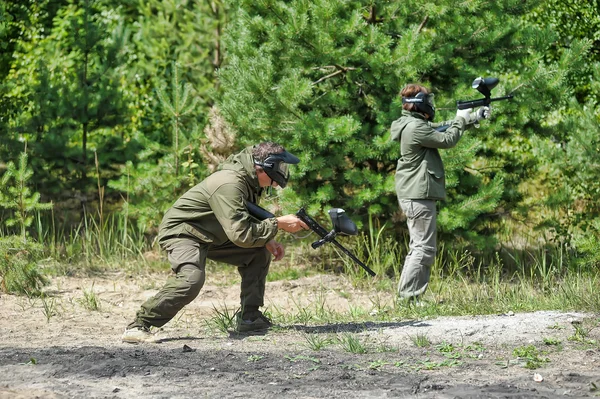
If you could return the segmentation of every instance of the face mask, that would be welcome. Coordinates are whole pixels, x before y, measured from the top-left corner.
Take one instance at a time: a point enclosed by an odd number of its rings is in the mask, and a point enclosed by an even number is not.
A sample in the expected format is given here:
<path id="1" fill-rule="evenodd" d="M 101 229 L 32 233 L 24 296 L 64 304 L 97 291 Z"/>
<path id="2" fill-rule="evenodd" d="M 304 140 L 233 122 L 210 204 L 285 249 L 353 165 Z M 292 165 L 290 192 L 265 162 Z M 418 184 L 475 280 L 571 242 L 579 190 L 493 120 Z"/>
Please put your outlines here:
<path id="1" fill-rule="evenodd" d="M 289 179 L 289 164 L 298 164 L 299 160 L 296 156 L 286 151 L 274 154 L 269 154 L 265 160 L 262 163 L 255 161 L 255 164 L 262 167 L 266 174 L 282 188 L 285 188 Z"/>

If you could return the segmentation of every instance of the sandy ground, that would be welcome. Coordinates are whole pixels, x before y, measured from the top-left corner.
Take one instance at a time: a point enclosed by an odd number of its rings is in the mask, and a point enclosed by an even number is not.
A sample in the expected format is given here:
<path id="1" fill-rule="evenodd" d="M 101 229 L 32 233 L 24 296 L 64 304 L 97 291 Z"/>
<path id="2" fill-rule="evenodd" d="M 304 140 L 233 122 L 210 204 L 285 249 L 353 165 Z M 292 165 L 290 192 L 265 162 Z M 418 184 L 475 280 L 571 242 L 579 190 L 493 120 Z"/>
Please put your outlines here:
<path id="1" fill-rule="evenodd" d="M 341 277 L 325 275 L 268 283 L 267 290 L 268 309 L 280 326 L 263 335 L 239 335 L 223 332 L 214 327 L 215 309 L 233 311 L 238 303 L 239 291 L 234 275 L 229 275 L 230 281 L 208 281 L 198 298 L 157 334 L 163 339 L 160 343 L 135 345 L 120 343 L 120 335 L 142 302 L 155 293 L 165 280 L 165 275 L 134 276 L 123 274 L 113 274 L 95 278 L 53 278 L 46 300 L 0 295 L 0 398 L 283 398 L 525 398 L 592 397 L 600 395 L 600 354 L 598 316 L 576 313 L 543 312 L 489 316 L 427 318 L 424 312 L 412 319 L 362 323 L 352 322 L 354 314 L 384 312 L 393 296 L 359 291 Z M 517 357 L 513 350 L 529 346 L 538 350 L 539 368 L 526 369 L 526 357 Z M 319 315 L 341 321 L 286 324 L 291 314 L 298 321 L 305 315 Z M 99 310 L 90 310 L 85 292 L 99 300 Z M 354 353 L 347 348 L 357 341 L 366 353 Z M 431 344 L 421 347 L 415 343 L 425 340 Z M 577 330 L 586 332 L 583 337 L 575 334 Z"/>

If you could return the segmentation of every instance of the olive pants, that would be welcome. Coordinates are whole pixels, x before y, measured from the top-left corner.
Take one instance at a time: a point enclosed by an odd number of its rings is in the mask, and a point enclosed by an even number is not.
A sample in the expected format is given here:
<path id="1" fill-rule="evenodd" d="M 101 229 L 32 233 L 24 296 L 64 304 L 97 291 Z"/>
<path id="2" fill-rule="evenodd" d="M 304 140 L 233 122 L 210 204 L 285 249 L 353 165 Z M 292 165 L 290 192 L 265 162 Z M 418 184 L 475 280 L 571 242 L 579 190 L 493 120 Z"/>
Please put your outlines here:
<path id="1" fill-rule="evenodd" d="M 435 261 L 436 251 L 436 202 L 433 200 L 400 200 L 400 206 L 407 217 L 407 221 L 410 237 L 409 251 L 405 259 L 398 287 L 398 293 L 401 298 L 408 299 L 415 299 L 426 291 L 429 281 L 431 267 Z"/>
<path id="2" fill-rule="evenodd" d="M 219 262 L 223 262 L 237 266 L 242 279 L 240 297 L 242 309 L 255 310 L 264 305 L 265 284 L 271 259 L 271 255 L 265 247 L 253 248 L 241 248 L 229 242 L 220 246 L 207 245 L 188 239 L 177 238 L 169 241 L 165 246 L 172 269 L 175 274 L 169 277 L 166 283 L 157 294 L 143 303 L 136 315 L 136 320 L 127 327 L 137 327 L 162 326 L 172 319 L 182 308 L 197 297 L 205 281 L 205 264 L 207 258 Z"/>

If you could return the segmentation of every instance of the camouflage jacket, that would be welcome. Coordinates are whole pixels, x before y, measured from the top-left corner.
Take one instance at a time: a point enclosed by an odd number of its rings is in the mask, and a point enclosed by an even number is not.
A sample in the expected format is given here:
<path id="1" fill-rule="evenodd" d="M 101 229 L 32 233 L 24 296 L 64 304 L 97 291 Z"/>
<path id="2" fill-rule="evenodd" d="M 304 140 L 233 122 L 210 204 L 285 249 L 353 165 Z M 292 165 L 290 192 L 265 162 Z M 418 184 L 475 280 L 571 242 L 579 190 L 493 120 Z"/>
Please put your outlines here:
<path id="1" fill-rule="evenodd" d="M 174 203 L 164 216 L 160 225 L 158 237 L 160 245 L 165 247 L 165 242 L 179 237 L 195 240 L 205 244 L 220 245 L 229 241 L 238 246 L 246 248 L 263 246 L 277 234 L 277 220 L 274 218 L 258 221 L 249 215 L 245 205 L 245 200 L 258 204 L 262 190 L 259 185 L 252 156 L 252 148 L 250 147 L 237 154 L 231 156 L 219 166 L 218 170 L 188 191 Z"/>
<path id="2" fill-rule="evenodd" d="M 458 117 L 452 121 L 435 124 L 431 124 L 419 113 L 403 110 L 400 118 L 392 123 L 391 130 L 391 139 L 400 142 L 400 158 L 398 159 L 395 177 L 395 186 L 398 199 L 421 199 L 442 200 L 446 198 L 444 165 L 437 149 L 455 147 L 467 125 L 464 118 Z M 452 125 L 444 132 L 438 132 L 433 128 L 446 123 Z"/>

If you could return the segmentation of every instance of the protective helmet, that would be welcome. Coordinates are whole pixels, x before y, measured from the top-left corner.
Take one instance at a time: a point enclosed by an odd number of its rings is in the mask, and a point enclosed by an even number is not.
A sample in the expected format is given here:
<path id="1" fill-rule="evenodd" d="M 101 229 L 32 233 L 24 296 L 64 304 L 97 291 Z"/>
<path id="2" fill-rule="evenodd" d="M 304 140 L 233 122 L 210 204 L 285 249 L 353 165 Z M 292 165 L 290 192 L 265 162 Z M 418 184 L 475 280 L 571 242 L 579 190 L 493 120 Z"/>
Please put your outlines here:
<path id="1" fill-rule="evenodd" d="M 297 164 L 301 161 L 297 157 L 286 151 L 284 151 L 279 153 L 269 154 L 263 162 L 255 160 L 255 165 L 262 167 L 266 174 L 282 188 L 286 187 L 289 177 L 289 164 Z"/>
<path id="2" fill-rule="evenodd" d="M 403 104 L 407 103 L 411 104 L 415 104 L 418 111 L 423 113 L 429 116 L 429 120 L 433 121 L 435 116 L 434 95 L 435 94 L 431 93 L 427 94 L 423 92 L 419 92 L 415 97 L 402 97 L 402 102 Z"/>

